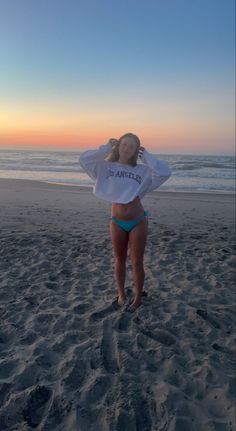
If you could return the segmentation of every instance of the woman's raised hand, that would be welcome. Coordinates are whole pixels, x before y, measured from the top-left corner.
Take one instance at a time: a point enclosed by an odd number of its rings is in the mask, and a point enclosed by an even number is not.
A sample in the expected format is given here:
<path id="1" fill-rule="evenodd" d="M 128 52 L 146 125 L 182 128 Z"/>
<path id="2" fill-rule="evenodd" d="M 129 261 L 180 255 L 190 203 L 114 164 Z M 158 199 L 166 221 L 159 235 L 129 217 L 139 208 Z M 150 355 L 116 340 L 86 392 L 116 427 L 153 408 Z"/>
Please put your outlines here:
<path id="1" fill-rule="evenodd" d="M 110 138 L 108 142 L 111 143 L 112 147 L 113 150 L 114 146 L 115 148 L 118 143 L 118 140 L 115 138 Z"/>
<path id="2" fill-rule="evenodd" d="M 143 153 L 143 151 L 146 149 L 142 146 L 140 146 L 139 149 L 139 157 L 141 157 Z"/>

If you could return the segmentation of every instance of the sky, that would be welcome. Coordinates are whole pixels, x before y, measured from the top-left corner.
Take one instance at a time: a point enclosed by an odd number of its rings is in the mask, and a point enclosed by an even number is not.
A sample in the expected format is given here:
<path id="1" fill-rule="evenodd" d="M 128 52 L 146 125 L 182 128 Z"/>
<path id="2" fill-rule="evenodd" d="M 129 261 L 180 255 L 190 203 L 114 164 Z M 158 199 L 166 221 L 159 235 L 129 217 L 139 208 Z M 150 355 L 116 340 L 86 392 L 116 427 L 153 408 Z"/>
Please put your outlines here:
<path id="1" fill-rule="evenodd" d="M 123 0 L 116 1 L 106 0 L 0 0 L 0 149 L 65 150 L 84 150 L 104 144 L 111 138 L 118 138 L 126 132 L 132 132 L 139 136 L 142 145 L 150 151 L 163 154 L 196 154 L 235 155 L 235 45 L 235 0 Z"/>

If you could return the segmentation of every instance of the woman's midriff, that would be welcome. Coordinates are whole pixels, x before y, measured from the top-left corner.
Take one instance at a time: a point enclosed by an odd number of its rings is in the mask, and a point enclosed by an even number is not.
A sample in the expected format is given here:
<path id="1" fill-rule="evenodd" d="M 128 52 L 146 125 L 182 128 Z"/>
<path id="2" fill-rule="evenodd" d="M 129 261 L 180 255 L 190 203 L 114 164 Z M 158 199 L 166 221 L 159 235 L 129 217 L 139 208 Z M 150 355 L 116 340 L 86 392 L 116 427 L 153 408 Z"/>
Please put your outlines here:
<path id="1" fill-rule="evenodd" d="M 117 203 L 112 203 L 111 211 L 111 215 L 119 219 L 126 220 L 130 220 L 138 217 L 142 215 L 144 211 L 144 209 L 139 197 L 137 196 L 133 201 L 125 204 Z"/>

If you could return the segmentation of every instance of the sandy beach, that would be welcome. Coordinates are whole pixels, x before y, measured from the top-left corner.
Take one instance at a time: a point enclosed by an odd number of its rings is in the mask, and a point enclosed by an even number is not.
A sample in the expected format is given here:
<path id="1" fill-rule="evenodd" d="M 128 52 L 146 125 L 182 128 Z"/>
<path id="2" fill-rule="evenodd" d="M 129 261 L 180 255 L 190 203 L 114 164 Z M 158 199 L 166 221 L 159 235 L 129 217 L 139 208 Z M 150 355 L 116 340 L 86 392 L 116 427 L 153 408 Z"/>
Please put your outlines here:
<path id="1" fill-rule="evenodd" d="M 235 265 L 235 197 L 229 194 L 153 192 L 145 196 L 142 203 L 149 212 L 148 240 L 144 259 L 145 269 L 143 304 L 132 314 L 117 306 L 115 299 L 117 294 L 109 229 L 110 203 L 95 198 L 90 187 L 78 187 L 48 184 L 36 181 L 0 179 L 0 404 L 0 430 L 83 431 L 235 431 L 235 425 Z M 133 296 L 132 269 L 128 258 L 127 265 L 126 288 L 128 298 Z"/>

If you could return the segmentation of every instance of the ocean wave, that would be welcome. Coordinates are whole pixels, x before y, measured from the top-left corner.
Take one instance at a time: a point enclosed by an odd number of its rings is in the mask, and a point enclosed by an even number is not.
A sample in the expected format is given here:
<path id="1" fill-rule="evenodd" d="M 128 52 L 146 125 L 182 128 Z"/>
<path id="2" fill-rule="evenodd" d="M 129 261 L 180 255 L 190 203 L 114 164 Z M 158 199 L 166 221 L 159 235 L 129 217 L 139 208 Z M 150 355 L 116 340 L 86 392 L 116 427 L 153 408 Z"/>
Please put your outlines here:
<path id="1" fill-rule="evenodd" d="M 79 152 L 21 151 L 6 151 L 0 150 L 0 178 L 17 178 L 32 179 L 69 184 L 84 184 L 91 185 L 91 180 L 83 170 L 79 163 Z M 221 191 L 234 192 L 235 182 L 235 156 L 173 155 L 156 155 L 157 158 L 167 161 L 172 171 L 172 176 L 167 182 L 163 184 L 159 190 L 166 190 L 173 189 L 176 191 L 186 190 L 191 191 Z"/>
<path id="2" fill-rule="evenodd" d="M 227 169 L 231 170 L 235 168 L 234 167 L 233 162 L 232 164 L 226 163 L 228 164 L 213 162 L 202 162 L 194 163 L 182 162 L 180 163 L 173 163 L 172 168 L 177 171 L 180 170 L 188 171 L 189 170 L 197 170 L 206 168 L 223 169 Z"/>

